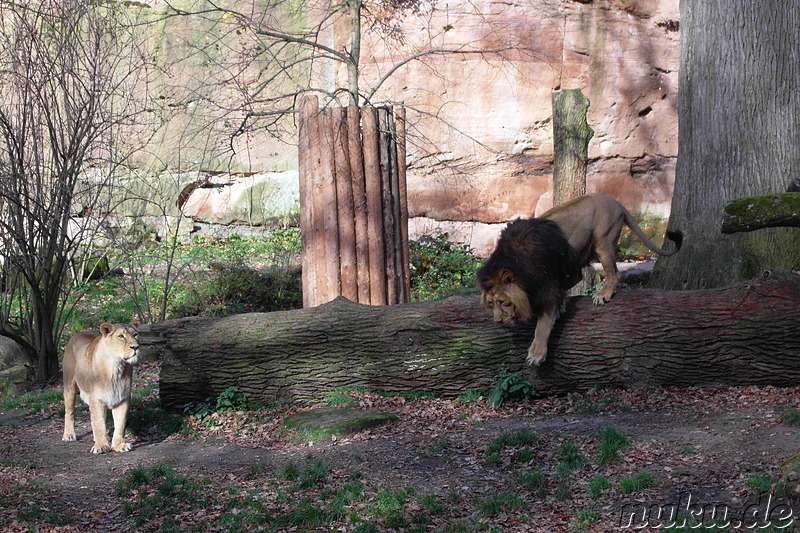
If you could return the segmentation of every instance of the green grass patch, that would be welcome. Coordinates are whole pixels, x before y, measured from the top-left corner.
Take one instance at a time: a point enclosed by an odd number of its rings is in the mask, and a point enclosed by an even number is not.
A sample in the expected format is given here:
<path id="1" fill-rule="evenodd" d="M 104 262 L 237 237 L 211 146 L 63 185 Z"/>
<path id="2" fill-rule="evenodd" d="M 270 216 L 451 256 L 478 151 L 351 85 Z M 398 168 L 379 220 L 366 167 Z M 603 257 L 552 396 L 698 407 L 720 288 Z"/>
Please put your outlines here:
<path id="1" fill-rule="evenodd" d="M 587 509 L 583 509 L 571 524 L 571 529 L 577 531 L 584 531 L 590 528 L 600 520 L 600 514 L 598 511 Z"/>
<path id="2" fill-rule="evenodd" d="M 28 414 L 48 413 L 55 411 L 63 415 L 63 395 L 61 390 L 49 388 L 29 392 L 17 397 L 5 397 L 0 400 L 0 411 L 22 410 Z"/>
<path id="3" fill-rule="evenodd" d="M 515 511 L 522 509 L 524 505 L 524 500 L 516 491 L 510 490 L 505 490 L 493 494 L 479 501 L 478 507 L 482 513 L 489 516 L 493 516 L 502 512 Z"/>
<path id="4" fill-rule="evenodd" d="M 787 409 L 783 414 L 783 422 L 788 425 L 800 425 L 800 410 L 796 409 Z"/>
<path id="5" fill-rule="evenodd" d="M 148 468 L 141 466 L 132 468 L 117 482 L 116 495 L 124 499 L 124 509 L 127 515 L 134 517 L 135 524 L 139 527 L 149 522 L 157 516 L 174 516 L 179 509 L 203 508 L 205 504 L 199 496 L 201 492 L 201 486 L 197 483 L 190 480 L 188 476 L 177 473 L 171 466 L 160 463 Z"/>
<path id="6" fill-rule="evenodd" d="M 577 444 L 572 441 L 567 441 L 561 448 L 558 455 L 560 460 L 558 469 L 566 473 L 581 469 L 585 465 L 588 463 L 588 459 L 581 451 Z"/>
<path id="7" fill-rule="evenodd" d="M 526 490 L 541 497 L 546 496 L 546 479 L 543 473 L 537 469 L 517 471 L 514 476 L 514 482 Z"/>
<path id="8" fill-rule="evenodd" d="M 357 387 L 343 386 L 341 387 L 337 387 L 323 395 L 322 402 L 323 404 L 333 406 L 345 406 L 357 404 L 359 400 L 348 394 L 349 392 L 360 393 L 365 393 L 370 391 L 367 387 Z"/>
<path id="9" fill-rule="evenodd" d="M 753 491 L 757 495 L 765 494 L 770 491 L 774 482 L 774 478 L 769 474 L 763 473 L 761 474 L 750 474 L 745 480 L 745 486 Z"/>
<path id="10" fill-rule="evenodd" d="M 492 442 L 484 452 L 484 461 L 491 466 L 501 466 L 503 463 L 503 451 L 509 448 L 518 448 L 534 444 L 538 439 L 535 433 L 526 429 L 518 431 L 503 433 Z M 531 451 L 528 461 L 534 456 Z M 523 456 L 528 455 L 525 451 Z M 517 453 L 521 452 L 520 449 Z"/>
<path id="11" fill-rule="evenodd" d="M 599 455 L 598 463 L 603 466 L 619 461 L 620 457 L 619 453 L 621 449 L 628 447 L 630 443 L 627 437 L 615 428 L 609 427 L 601 429 L 597 434 Z"/>
<path id="12" fill-rule="evenodd" d="M 601 475 L 593 477 L 589 484 L 589 492 L 590 496 L 594 499 L 598 499 L 604 495 L 611 487 L 610 481 L 605 477 Z"/>
<path id="13" fill-rule="evenodd" d="M 456 400 L 461 403 L 467 404 L 471 404 L 479 402 L 483 397 L 483 393 L 478 390 L 468 390 L 458 396 Z"/>
<path id="14" fill-rule="evenodd" d="M 644 471 L 629 477 L 624 477 L 620 479 L 620 491 L 623 493 L 639 492 L 654 485 L 655 485 L 655 478 L 648 472 Z"/>

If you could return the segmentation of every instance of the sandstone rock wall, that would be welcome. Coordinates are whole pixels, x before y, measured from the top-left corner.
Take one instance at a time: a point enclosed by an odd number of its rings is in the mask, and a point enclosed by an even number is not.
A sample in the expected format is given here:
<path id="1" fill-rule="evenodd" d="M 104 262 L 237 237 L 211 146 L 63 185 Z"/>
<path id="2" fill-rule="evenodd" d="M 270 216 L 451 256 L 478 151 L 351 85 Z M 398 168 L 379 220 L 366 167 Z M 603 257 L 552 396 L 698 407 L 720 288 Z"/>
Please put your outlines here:
<path id="1" fill-rule="evenodd" d="M 655 219 L 668 217 L 674 179 L 678 144 L 677 100 L 679 55 L 679 0 L 533 0 L 523 2 L 460 1 L 436 4 L 436 9 L 402 21 L 405 42 L 400 45 L 368 35 L 365 79 L 376 79 L 414 50 L 429 46 L 445 49 L 513 49 L 494 54 L 443 54 L 410 63 L 392 77 L 375 97 L 402 102 L 419 112 L 410 112 L 409 206 L 412 217 L 422 217 L 410 230 L 437 227 L 436 221 L 459 221 L 440 224 L 441 228 L 463 235 L 482 254 L 489 254 L 504 221 L 540 213 L 552 206 L 552 91 L 579 88 L 590 98 L 589 123 L 596 132 L 589 145 L 588 191 L 610 194 L 633 211 Z"/>
<path id="2" fill-rule="evenodd" d="M 473 238 L 479 251 L 487 254 L 502 223 L 516 217 L 541 213 L 551 204 L 552 154 L 551 93 L 556 90 L 579 88 L 590 98 L 589 122 L 595 132 L 589 147 L 588 189 L 616 197 L 632 211 L 664 219 L 668 215 L 677 155 L 678 26 L 679 0 L 529 0 L 512 2 L 495 0 L 439 0 L 422 4 L 422 9 L 395 22 L 397 31 L 393 37 L 365 28 L 362 49 L 362 92 L 367 92 L 397 63 L 424 48 L 470 51 L 503 50 L 497 53 L 455 53 L 428 55 L 405 65 L 383 84 L 372 101 L 404 102 L 409 108 L 409 206 L 412 217 L 423 217 L 411 226 L 429 229 L 444 221 L 452 221 Z M 213 186 L 193 188 L 182 201 L 183 213 L 206 222 L 237 224 L 269 220 L 269 216 L 253 212 L 264 209 L 282 213 L 296 208 L 296 149 L 290 126 L 288 137 L 279 140 L 259 130 L 235 139 L 233 162 L 221 165 L 223 143 L 199 136 L 223 129 L 220 122 L 211 127 L 195 125 L 191 147 L 204 147 L 205 169 L 230 171 Z M 162 96 L 179 107 L 188 101 L 187 114 L 170 116 L 159 138 L 165 152 L 185 122 L 210 115 L 204 103 L 213 96 L 197 82 L 214 78 L 206 62 L 195 60 L 181 65 Z M 215 26 L 193 27 L 185 18 L 165 23 L 159 53 L 192 57 L 189 41 L 219 31 Z M 280 194 L 269 194 L 263 181 L 250 179 L 251 173 L 268 174 L 270 183 L 280 182 Z M 333 79 L 317 81 L 343 84 L 344 71 L 320 69 L 320 76 L 330 75 Z M 348 36 L 339 27 L 328 37 L 335 46 L 345 46 Z M 181 94 L 182 76 L 191 90 Z M 285 203 L 276 207 L 266 206 L 262 200 Z M 171 154 L 158 154 L 159 159 L 170 162 Z M 289 170 L 284 180 L 274 172 Z"/>

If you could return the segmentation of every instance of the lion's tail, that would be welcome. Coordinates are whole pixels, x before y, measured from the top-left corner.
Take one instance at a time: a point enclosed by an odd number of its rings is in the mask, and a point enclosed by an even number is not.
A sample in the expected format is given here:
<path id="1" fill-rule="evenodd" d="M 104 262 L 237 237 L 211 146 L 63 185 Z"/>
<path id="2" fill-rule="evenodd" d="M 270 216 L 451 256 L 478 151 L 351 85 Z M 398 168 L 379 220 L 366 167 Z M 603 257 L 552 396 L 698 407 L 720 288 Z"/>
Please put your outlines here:
<path id="1" fill-rule="evenodd" d="M 682 245 L 683 239 L 683 235 L 681 231 L 667 231 L 666 235 L 667 239 L 671 240 L 675 243 L 675 247 L 673 250 L 667 251 L 657 246 L 647 237 L 629 212 L 622 206 L 625 222 L 643 243 L 651 250 L 659 255 L 665 256 L 669 256 L 673 255 L 679 251 Z"/>

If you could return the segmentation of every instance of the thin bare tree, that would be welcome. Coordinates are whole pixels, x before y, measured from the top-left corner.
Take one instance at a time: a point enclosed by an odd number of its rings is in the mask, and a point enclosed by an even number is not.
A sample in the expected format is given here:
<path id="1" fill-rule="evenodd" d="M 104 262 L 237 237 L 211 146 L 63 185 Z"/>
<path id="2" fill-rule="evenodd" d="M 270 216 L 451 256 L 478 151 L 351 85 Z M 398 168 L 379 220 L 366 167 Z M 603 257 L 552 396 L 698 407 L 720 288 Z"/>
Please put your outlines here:
<path id="1" fill-rule="evenodd" d="M 58 344 L 73 303 L 70 295 L 75 286 L 69 272 L 84 246 L 91 243 L 102 227 L 101 220 L 113 207 L 109 189 L 128 157 L 126 141 L 130 136 L 121 134 L 121 128 L 137 127 L 142 108 L 135 103 L 146 58 L 134 46 L 132 18 L 140 7 L 81 0 L 42 0 L 34 2 L 0 2 L 0 243 L 5 284 L 0 301 L 0 334 L 18 342 L 28 355 L 36 382 L 46 382 L 58 377 Z"/>

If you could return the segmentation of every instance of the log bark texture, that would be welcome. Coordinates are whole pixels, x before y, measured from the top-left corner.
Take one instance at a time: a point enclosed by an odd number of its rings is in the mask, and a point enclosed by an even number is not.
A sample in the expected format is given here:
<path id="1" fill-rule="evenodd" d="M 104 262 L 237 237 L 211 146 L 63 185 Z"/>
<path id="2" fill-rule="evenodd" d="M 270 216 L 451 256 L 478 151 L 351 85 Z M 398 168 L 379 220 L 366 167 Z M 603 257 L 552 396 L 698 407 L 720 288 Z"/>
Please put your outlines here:
<path id="1" fill-rule="evenodd" d="M 766 384 L 789 386 L 800 384 L 800 275 L 787 271 L 767 271 L 755 280 L 723 288 L 694 291 L 635 290 L 619 292 L 609 304 L 594 307 L 590 297 L 573 297 L 553 331 L 548 358 L 538 369 L 523 365 L 535 324 L 515 326 L 497 325 L 480 305 L 478 295 L 456 296 L 444 300 L 388 306 L 365 306 L 340 298 L 317 308 L 216 318 L 190 318 L 151 325 L 140 334 L 140 344 L 156 348 L 161 354 L 160 396 L 164 407 L 175 408 L 216 395 L 233 385 L 249 398 L 266 402 L 317 402 L 327 392 L 338 386 L 365 386 L 374 390 L 391 391 L 418 390 L 453 396 L 470 389 L 487 390 L 503 364 L 511 371 L 522 371 L 542 395 L 561 394 L 598 387 L 694 386 Z"/>

